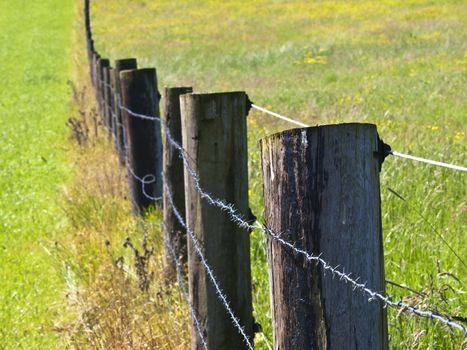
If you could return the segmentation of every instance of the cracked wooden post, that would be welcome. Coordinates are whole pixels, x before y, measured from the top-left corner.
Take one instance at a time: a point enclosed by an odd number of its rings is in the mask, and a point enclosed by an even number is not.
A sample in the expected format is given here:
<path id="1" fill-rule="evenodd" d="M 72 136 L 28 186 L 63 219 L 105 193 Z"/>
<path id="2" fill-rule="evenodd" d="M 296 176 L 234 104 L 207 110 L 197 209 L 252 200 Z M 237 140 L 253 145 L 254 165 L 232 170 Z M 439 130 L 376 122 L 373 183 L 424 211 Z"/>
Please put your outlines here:
<path id="1" fill-rule="evenodd" d="M 171 190 L 175 207 L 184 215 L 185 211 L 184 165 L 178 150 L 175 149 L 167 137 L 164 137 L 163 155 L 163 169 L 168 186 Z M 163 92 L 164 106 L 164 112 L 163 116 L 164 124 L 164 128 L 178 144 L 182 144 L 181 118 L 180 109 L 180 95 L 193 92 L 192 87 L 166 87 Z M 186 266 L 187 262 L 187 242 L 186 231 L 177 219 L 173 212 L 166 189 L 163 192 L 163 210 L 164 234 L 172 244 L 176 255 L 182 266 Z M 166 254 L 166 274 L 169 280 L 173 280 L 175 276 L 175 265 L 171 258 L 171 254 Z"/>
<path id="2" fill-rule="evenodd" d="M 380 167 L 378 134 L 375 125 L 351 123 L 288 130 L 265 138 L 260 141 L 264 184 L 265 219 L 267 227 L 281 235 L 280 237 L 300 248 L 321 257 L 332 266 L 340 265 L 339 269 L 352 274 L 352 278 L 360 277 L 359 283 L 367 281 L 367 287 L 385 294 L 384 265 L 381 220 L 379 175 Z M 330 270 L 324 273 L 322 264 L 306 263 L 302 257 L 269 236 L 267 242 L 275 349 L 388 349 L 386 312 L 380 301 L 368 301 L 369 297 L 338 278 L 334 278 Z"/>
<path id="3" fill-rule="evenodd" d="M 121 102 L 120 71 L 137 69 L 137 58 L 127 58 L 125 59 L 120 59 L 115 61 L 115 67 L 113 72 L 115 81 L 115 89 L 114 102 L 116 118 L 115 123 L 115 132 L 118 152 L 119 156 L 120 164 L 125 165 L 127 156 L 126 151 L 126 138 L 124 126 L 123 115 L 119 105 Z"/>
<path id="4" fill-rule="evenodd" d="M 120 72 L 120 81 L 122 104 L 129 111 L 149 117 L 149 119 L 135 116 L 122 108 L 123 117 L 127 131 L 128 153 L 128 167 L 130 187 L 134 211 L 142 215 L 149 206 L 162 202 L 162 148 L 160 124 L 160 120 L 159 105 L 159 96 L 157 90 L 156 70 L 152 68 L 145 69 L 125 70 Z"/>
<path id="5" fill-rule="evenodd" d="M 249 213 L 248 198 L 247 144 L 246 127 L 246 118 L 248 111 L 248 99 L 244 92 L 201 94 L 196 93 L 182 95 L 180 99 L 182 122 L 182 132 L 183 146 L 186 151 L 190 166 L 197 172 L 202 188 L 215 196 L 235 205 L 240 214 L 247 218 Z M 203 254 L 218 280 L 220 286 L 251 343 L 253 342 L 253 329 L 249 232 L 233 222 L 226 212 L 208 203 L 200 194 L 195 187 L 194 181 L 185 168 L 185 201 L 187 225 L 194 233 L 199 241 Z M 195 250 L 191 239 L 188 239 L 188 258 L 190 299 L 205 331 L 204 335 L 209 349 L 237 350 L 248 348 L 238 329 L 234 326 L 212 283 Z M 193 324 L 192 339 L 192 349 L 204 349 Z"/>

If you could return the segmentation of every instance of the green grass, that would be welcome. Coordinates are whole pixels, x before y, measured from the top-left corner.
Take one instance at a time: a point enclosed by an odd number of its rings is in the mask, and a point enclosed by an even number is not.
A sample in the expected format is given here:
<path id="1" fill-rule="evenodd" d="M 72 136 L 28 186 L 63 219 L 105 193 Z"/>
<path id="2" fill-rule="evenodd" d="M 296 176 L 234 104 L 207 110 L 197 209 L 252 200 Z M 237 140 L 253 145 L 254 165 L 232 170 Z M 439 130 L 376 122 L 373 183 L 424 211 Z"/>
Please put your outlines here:
<path id="1" fill-rule="evenodd" d="M 65 317 L 65 283 L 56 267 L 56 261 L 47 252 L 67 230 L 67 223 L 64 212 L 60 208 L 60 201 L 63 185 L 69 177 L 70 165 L 67 159 L 67 132 L 65 123 L 68 116 L 70 95 L 67 80 L 71 71 L 71 33 L 73 17 L 73 0 L 59 1 L 53 0 L 35 1 L 15 0 L 0 2 L 0 74 L 1 78 L 0 89 L 0 225 L 0 349 L 45 349 L 62 348 L 58 334 L 52 330 L 54 325 Z"/>
<path id="2" fill-rule="evenodd" d="M 189 1 L 140 1 L 114 0 L 96 2 L 93 6 L 94 33 L 98 51 L 112 58 L 137 57 L 141 66 L 157 66 L 160 86 L 192 86 L 198 91 L 246 90 L 253 102 L 310 124 L 348 121 L 376 123 L 381 137 L 396 150 L 466 166 L 467 72 L 467 5 L 461 1 L 306 1 Z M 433 167 L 388 157 L 383 167 L 381 185 L 386 278 L 425 293 L 424 298 L 388 284 L 387 292 L 423 308 L 451 315 L 466 317 L 466 269 L 434 232 L 430 222 L 462 258 L 466 256 L 466 178 L 464 173 Z M 412 317 L 391 308 L 389 312 L 390 348 L 463 348 L 464 336 L 431 321 Z M 251 203 L 256 215 L 262 214 L 262 183 L 257 142 L 263 136 L 292 126 L 252 111 L 249 116 L 250 172 Z M 255 231 L 252 245 L 255 303 L 255 315 L 271 339 L 267 273 L 263 236 Z M 403 201 L 387 191 L 390 186 L 408 200 Z"/>

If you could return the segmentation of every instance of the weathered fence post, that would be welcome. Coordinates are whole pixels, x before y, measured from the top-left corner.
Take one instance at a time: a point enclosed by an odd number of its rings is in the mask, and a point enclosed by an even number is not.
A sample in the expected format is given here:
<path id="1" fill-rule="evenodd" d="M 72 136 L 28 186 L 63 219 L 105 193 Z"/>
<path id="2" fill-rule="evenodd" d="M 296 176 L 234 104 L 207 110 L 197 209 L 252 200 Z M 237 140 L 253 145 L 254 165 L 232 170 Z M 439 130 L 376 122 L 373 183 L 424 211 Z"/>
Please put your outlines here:
<path id="1" fill-rule="evenodd" d="M 110 117 L 112 124 L 112 136 L 116 150 L 119 155 L 119 148 L 117 134 L 119 127 L 117 120 L 117 112 L 118 108 L 117 104 L 118 102 L 116 98 L 117 89 L 116 86 L 116 82 L 115 69 L 111 68 L 109 71 L 110 86 L 109 101 L 109 109 Z"/>
<path id="2" fill-rule="evenodd" d="M 174 148 L 166 135 L 164 142 L 163 170 L 168 187 L 171 189 L 174 204 L 181 214 L 185 215 L 184 166 L 178 150 Z M 180 96 L 193 91 L 191 87 L 165 87 L 163 94 L 165 103 L 163 116 L 164 124 L 164 128 L 178 144 L 182 144 L 181 120 L 180 107 Z M 185 266 L 187 262 L 187 239 L 185 230 L 174 215 L 166 189 L 163 192 L 163 211 L 164 233 L 173 246 L 177 257 L 182 265 Z M 169 278 L 174 277 L 175 266 L 170 254 L 166 254 L 166 271 Z"/>
<path id="3" fill-rule="evenodd" d="M 127 154 L 126 156 L 125 133 L 124 125 L 122 117 L 122 112 L 120 109 L 119 105 L 121 102 L 120 74 L 121 71 L 126 70 L 130 70 L 137 69 L 137 60 L 134 58 L 129 58 L 125 59 L 120 59 L 115 61 L 115 67 L 113 72 L 115 81 L 115 87 L 114 102 L 116 118 L 115 123 L 115 132 L 118 152 L 121 164 L 125 165 Z"/>
<path id="4" fill-rule="evenodd" d="M 367 282 L 367 287 L 384 294 L 385 286 L 380 203 L 379 176 L 380 166 L 378 134 L 375 125 L 351 123 L 289 130 L 261 139 L 261 151 L 264 186 L 265 218 L 267 227 L 280 234 L 281 238 L 294 244 L 296 248 L 303 249 L 320 257 L 333 266 L 340 265 L 339 269 L 352 274 L 353 278 L 360 277 L 360 282 Z M 304 262 L 303 257 L 269 236 L 268 241 L 268 253 L 272 311 L 275 349 L 387 349 L 387 323 L 385 310 L 379 301 L 369 301 L 367 296 L 333 275 L 320 264 Z"/>
<path id="5" fill-rule="evenodd" d="M 107 67 L 103 67 L 103 110 L 103 114 L 104 122 L 107 128 L 109 135 L 107 136 L 111 137 L 113 128 L 112 124 L 111 111 L 111 104 L 110 99 L 111 99 L 110 76 L 112 68 L 111 69 L 110 65 Z"/>
<path id="6" fill-rule="evenodd" d="M 249 213 L 248 200 L 247 142 L 246 134 L 247 96 L 243 91 L 230 93 L 200 94 L 186 94 L 180 96 L 183 146 L 186 151 L 190 166 L 198 173 L 201 186 L 206 191 L 235 205 L 241 215 L 247 217 Z M 227 213 L 208 203 L 198 192 L 192 179 L 185 167 L 186 211 L 187 226 L 192 229 L 200 243 L 204 256 L 212 269 L 235 314 L 252 343 L 253 340 L 252 298 L 251 294 L 250 243 L 249 233 L 231 220 Z M 205 329 L 205 337 L 209 349 L 247 349 L 246 343 L 233 324 L 224 306 L 219 299 L 215 289 L 193 246 L 193 241 L 188 239 L 188 257 L 190 292 L 190 298 L 201 322 Z M 192 349 L 202 349 L 202 342 L 194 330 L 192 336 Z"/>
<path id="7" fill-rule="evenodd" d="M 146 208 L 156 202 L 160 203 L 162 198 L 162 148 L 160 124 L 159 103 L 155 68 L 128 70 L 120 72 L 120 83 L 123 106 L 134 113 L 148 116 L 149 118 L 143 118 L 132 115 L 126 110 L 122 109 L 128 143 L 129 175 L 130 186 L 135 212 L 143 213 Z"/>
<path id="8" fill-rule="evenodd" d="M 97 81 L 96 88 L 97 86 L 96 93 L 99 110 L 99 113 L 102 119 L 102 121 L 105 126 L 104 111 L 104 91 L 105 87 L 104 78 L 104 68 L 110 66 L 110 63 L 108 59 L 103 58 L 99 58 L 97 62 Z"/>
<path id="9" fill-rule="evenodd" d="M 92 81 L 95 93 L 97 98 L 97 84 L 98 78 L 97 80 L 98 73 L 97 69 L 98 61 L 100 57 L 100 55 L 96 53 L 93 53 L 92 58 L 92 65 L 91 69 L 92 75 Z"/>

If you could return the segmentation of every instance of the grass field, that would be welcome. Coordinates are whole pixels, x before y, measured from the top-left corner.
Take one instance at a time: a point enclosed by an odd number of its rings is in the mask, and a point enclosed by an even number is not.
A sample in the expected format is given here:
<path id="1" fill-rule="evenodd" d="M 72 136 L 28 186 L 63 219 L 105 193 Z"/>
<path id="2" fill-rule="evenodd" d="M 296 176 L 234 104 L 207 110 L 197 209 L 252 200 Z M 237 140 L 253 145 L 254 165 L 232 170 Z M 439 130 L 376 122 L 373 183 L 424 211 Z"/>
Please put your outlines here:
<path id="1" fill-rule="evenodd" d="M 461 1 L 318 1 L 314 2 L 296 1 L 186 1 L 180 2 L 107 0 L 93 4 L 94 35 L 99 52 L 111 58 L 137 57 L 141 66 L 157 66 L 160 86 L 193 86 L 198 91 L 246 90 L 255 103 L 311 124 L 345 121 L 371 122 L 377 124 L 381 136 L 395 150 L 462 165 L 466 165 L 467 77 L 467 20 L 462 14 L 467 12 L 467 5 Z M 466 303 L 465 289 L 466 267 L 438 237 L 443 236 L 461 258 L 466 256 L 465 224 L 466 220 L 466 174 L 390 158 L 384 164 L 381 183 L 386 272 L 387 279 L 413 288 L 418 294 L 387 284 L 388 293 L 424 308 L 449 315 L 465 317 Z M 432 322 L 389 310 L 390 348 L 464 348 L 464 336 Z M 262 190 L 257 142 L 263 136 L 292 126 L 252 111 L 249 117 L 250 186 L 252 207 L 257 215 L 262 214 Z M 255 232 L 252 245 L 256 317 L 271 338 L 268 290 L 263 237 Z M 407 199 L 402 200 L 390 192 L 388 186 Z"/>
<path id="2" fill-rule="evenodd" d="M 94 104 L 86 76 L 88 71 L 82 41 L 75 41 L 73 62 L 70 53 L 74 1 L 45 0 L 37 4 L 19 0 L 0 3 L 1 66 L 0 109 L 2 123 L 0 143 L 0 349 L 51 349 L 55 348 L 126 349 L 144 348 L 185 349 L 189 340 L 188 313 L 177 288 L 166 287 L 159 253 L 141 273 L 155 276 L 148 292 L 139 291 L 133 251 L 121 245 L 127 236 L 142 255 L 141 233 L 149 228 L 131 214 L 125 179 L 109 142 L 93 132 Z M 349 121 L 375 122 L 382 137 L 395 150 L 466 166 L 467 71 L 467 5 L 461 1 L 264 1 L 156 1 L 101 0 L 93 2 L 92 15 L 97 50 L 110 58 L 138 57 L 140 66 L 157 66 L 160 86 L 191 85 L 198 91 L 245 90 L 255 103 L 310 124 Z M 464 261 L 467 252 L 465 235 L 467 214 L 465 174 L 388 157 L 383 166 L 381 186 L 386 279 L 413 288 L 417 294 L 388 284 L 387 293 L 410 303 L 443 314 L 466 318 L 466 267 L 443 242 L 441 235 Z M 462 334 L 432 322 L 391 309 L 388 314 L 391 349 L 463 349 L 467 345 Z M 262 180 L 260 174 L 258 139 L 292 126 L 252 110 L 248 116 L 251 208 L 258 217 L 262 215 Z M 272 339 L 269 293 L 264 239 L 259 232 L 252 233 L 252 247 L 255 318 L 261 323 L 268 338 Z M 65 123 L 68 116 L 86 116 L 88 139 L 82 148 L 69 145 Z M 68 78 L 74 64 L 75 103 L 69 108 Z M 149 246 L 162 247 L 158 228 L 150 228 Z M 75 35 L 83 35 L 82 21 L 75 21 Z M 388 186 L 402 195 L 406 202 L 389 192 Z M 256 349 L 266 349 L 264 342 L 258 337 Z M 79 176 L 70 176 L 70 169 L 79 169 Z"/>
<path id="3" fill-rule="evenodd" d="M 0 90 L 0 328 L 0 349 L 45 349 L 64 348 L 60 338 L 54 330 L 55 325 L 66 318 L 65 284 L 55 260 L 47 251 L 67 232 L 67 219 L 60 206 L 64 183 L 70 178 L 70 165 L 67 158 L 68 132 L 65 123 L 69 113 L 70 94 L 67 84 L 71 71 L 71 59 L 70 54 L 73 17 L 73 2 L 69 0 L 63 1 L 47 0 L 35 2 L 17 0 L 0 2 L 0 73 L 1 77 Z"/>

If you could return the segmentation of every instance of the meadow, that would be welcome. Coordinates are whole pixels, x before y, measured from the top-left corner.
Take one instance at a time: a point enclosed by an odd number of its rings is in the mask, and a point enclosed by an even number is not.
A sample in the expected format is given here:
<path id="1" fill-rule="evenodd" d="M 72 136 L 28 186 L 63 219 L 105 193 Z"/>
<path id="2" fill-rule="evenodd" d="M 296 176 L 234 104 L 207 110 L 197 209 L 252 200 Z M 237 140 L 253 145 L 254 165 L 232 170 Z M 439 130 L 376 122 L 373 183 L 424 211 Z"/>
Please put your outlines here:
<path id="1" fill-rule="evenodd" d="M 0 349 L 43 349 L 64 348 L 60 335 L 54 329 L 58 323 L 67 319 L 65 291 L 66 286 L 60 266 L 50 252 L 58 240 L 62 239 L 68 230 L 68 223 L 65 213 L 61 208 L 63 187 L 72 177 L 71 165 L 68 158 L 70 148 L 66 120 L 69 115 L 70 90 L 66 82 L 70 77 L 72 63 L 70 59 L 72 39 L 73 1 L 44 0 L 39 2 L 5 1 L 0 2 L 0 73 L 1 77 L 0 88 L 0 309 Z"/>
<path id="2" fill-rule="evenodd" d="M 465 130 L 467 115 L 467 46 L 466 5 L 460 1 L 314 1 L 225 1 L 221 3 L 213 1 L 193 2 L 107 0 L 96 2 L 92 7 L 94 36 L 99 53 L 111 58 L 137 57 L 141 66 L 157 67 L 160 86 L 193 86 L 196 91 L 216 91 L 245 90 L 253 102 L 309 124 L 354 121 L 376 123 L 381 137 L 395 150 L 465 166 Z M 461 258 L 466 256 L 465 227 L 466 217 L 465 174 L 389 157 L 384 164 L 381 176 L 381 187 L 386 276 L 388 294 L 433 311 L 465 319 L 465 265 Z M 391 309 L 389 313 L 390 346 L 395 349 L 412 348 L 463 348 L 463 336 L 432 322 Z M 262 184 L 257 141 L 263 136 L 293 127 L 285 122 L 276 120 L 252 110 L 248 118 L 249 135 L 250 199 L 253 210 L 258 217 L 262 215 Z M 271 340 L 267 274 L 263 236 L 255 231 L 252 245 L 255 315 Z M 399 287 L 389 282 L 411 287 L 415 292 Z M 401 195 L 405 201 L 395 195 L 389 188 Z"/>
<path id="3" fill-rule="evenodd" d="M 73 2 L 45 0 L 22 11 L 22 1 L 0 3 L 1 74 L 0 112 L 2 116 L 0 200 L 0 349 L 77 349 L 186 349 L 189 342 L 189 315 L 178 286 L 165 283 L 158 210 L 144 221 L 131 215 L 126 176 L 98 120 L 83 43 L 82 3 L 77 1 L 73 27 Z M 101 0 L 92 2 L 92 22 L 97 51 L 112 59 L 137 57 L 140 67 L 157 67 L 159 86 L 193 86 L 196 91 L 246 90 L 252 102 L 311 125 L 351 121 L 376 123 L 380 135 L 394 150 L 466 166 L 467 72 L 467 5 L 461 1 L 396 0 L 370 1 L 199 1 Z M 465 323 L 466 297 L 465 285 L 466 174 L 389 157 L 384 163 L 381 175 L 381 189 L 387 294 Z M 402 310 L 388 309 L 390 349 L 463 349 L 466 345 L 464 336 L 433 321 L 412 316 Z M 250 204 L 254 213 L 261 219 L 263 207 L 258 141 L 265 136 L 294 126 L 252 110 L 248 117 Z M 265 243 L 262 233 L 253 231 L 251 249 L 255 317 L 271 342 L 272 334 Z M 149 290 L 141 291 L 137 286 L 142 276 L 151 278 Z M 148 259 L 142 267 L 135 264 L 135 259 L 147 253 Z M 267 349 L 262 337 L 256 336 L 256 349 Z M 71 131 L 64 126 L 68 116 L 74 117 Z M 70 133 L 77 142 L 68 142 Z M 72 90 L 65 84 L 70 77 Z M 147 247 L 156 248 L 153 256 Z"/>

